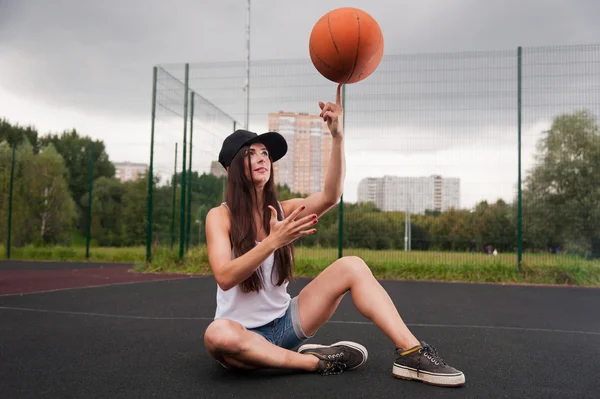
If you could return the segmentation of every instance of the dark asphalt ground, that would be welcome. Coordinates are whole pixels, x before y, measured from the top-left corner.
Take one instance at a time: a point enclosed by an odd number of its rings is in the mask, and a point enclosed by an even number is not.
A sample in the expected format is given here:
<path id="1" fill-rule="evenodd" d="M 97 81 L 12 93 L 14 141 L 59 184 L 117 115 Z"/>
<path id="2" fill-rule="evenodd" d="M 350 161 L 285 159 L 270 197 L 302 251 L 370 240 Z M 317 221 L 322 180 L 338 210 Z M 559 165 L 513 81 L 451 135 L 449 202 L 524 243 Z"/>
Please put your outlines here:
<path id="1" fill-rule="evenodd" d="M 468 398 L 600 398 L 600 290 L 562 287 L 508 286 L 420 282 L 382 282 L 406 322 L 417 337 L 435 346 L 446 361 L 466 373 L 466 386 L 459 388 L 443 388 L 392 378 L 393 346 L 378 329 L 355 310 L 349 295 L 345 297 L 333 318 L 310 342 L 331 343 L 341 340 L 355 340 L 369 349 L 369 360 L 362 368 L 335 376 L 272 370 L 247 373 L 232 372 L 222 368 L 205 352 L 202 334 L 212 319 L 215 308 L 215 281 L 210 277 L 197 277 L 0 296 L 0 398 L 353 398 L 422 398 L 443 397 Z M 49 264 L 0 263 L 1 272 L 16 268 L 47 269 Z M 290 285 L 290 294 L 295 295 L 309 280 L 303 279 Z M 78 265 L 55 264 L 57 268 L 72 269 Z"/>

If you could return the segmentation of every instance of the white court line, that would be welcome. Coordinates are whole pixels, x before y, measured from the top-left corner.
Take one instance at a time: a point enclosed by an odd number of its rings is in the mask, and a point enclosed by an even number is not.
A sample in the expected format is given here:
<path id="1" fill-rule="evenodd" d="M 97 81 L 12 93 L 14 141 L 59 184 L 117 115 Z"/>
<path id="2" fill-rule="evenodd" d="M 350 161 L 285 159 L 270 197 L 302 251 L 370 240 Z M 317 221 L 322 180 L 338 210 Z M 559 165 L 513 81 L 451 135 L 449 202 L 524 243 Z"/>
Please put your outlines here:
<path id="1" fill-rule="evenodd" d="M 180 277 L 176 277 L 161 279 L 125 282 L 94 285 L 89 286 L 71 287 L 37 291 L 21 293 L 0 294 L 0 297 L 21 296 L 30 295 L 41 294 L 64 291 L 77 290 L 82 290 L 96 288 L 100 288 L 123 285 L 142 284 L 148 283 L 163 282 L 173 281 L 187 279 L 192 279 L 196 278 L 195 276 L 183 275 Z"/>
<path id="2" fill-rule="evenodd" d="M 65 311 L 41 309 L 27 308 L 0 306 L 0 310 L 7 310 L 20 311 L 55 314 L 73 315 L 92 316 L 97 317 L 116 318 L 127 319 L 150 320 L 208 320 L 213 321 L 214 317 L 166 317 L 144 316 L 128 315 L 110 314 L 86 312 Z"/>
<path id="3" fill-rule="evenodd" d="M 506 326 L 495 326 L 473 325 L 461 325 L 439 324 L 406 323 L 407 326 L 416 327 L 448 328 L 484 329 L 513 330 L 517 331 L 538 332 L 570 333 L 575 334 L 596 335 L 600 336 L 600 332 L 595 332 L 572 330 L 547 329 L 541 328 L 514 327 Z M 330 321 L 328 323 L 358 324 L 372 324 L 371 322 L 349 321 Z"/>
<path id="4" fill-rule="evenodd" d="M 0 306 L 0 310 L 6 310 L 69 315 L 75 315 L 99 317 L 127 319 L 144 320 L 163 320 L 167 321 L 190 320 L 213 321 L 214 317 L 166 317 L 144 316 L 81 312 L 52 310 L 42 309 L 27 308 Z M 414 327 L 443 328 L 483 329 L 534 332 L 561 333 L 574 334 L 591 335 L 600 336 L 600 332 L 596 332 L 572 330 L 565 330 L 521 327 L 501 326 L 468 325 L 432 324 L 414 323 L 407 323 L 407 326 Z M 349 321 L 331 320 L 326 323 L 336 324 L 374 325 L 372 322 L 364 321 Z"/>

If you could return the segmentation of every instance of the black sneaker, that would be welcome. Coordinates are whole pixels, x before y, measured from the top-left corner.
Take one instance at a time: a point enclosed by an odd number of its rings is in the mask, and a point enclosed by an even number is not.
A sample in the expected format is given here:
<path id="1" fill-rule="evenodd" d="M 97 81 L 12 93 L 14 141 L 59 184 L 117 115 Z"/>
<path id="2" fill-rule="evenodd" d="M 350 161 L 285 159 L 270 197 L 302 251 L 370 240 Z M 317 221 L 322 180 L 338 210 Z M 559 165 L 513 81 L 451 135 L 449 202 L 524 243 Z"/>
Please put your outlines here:
<path id="1" fill-rule="evenodd" d="M 342 341 L 329 345 L 307 344 L 298 348 L 298 353 L 313 355 L 320 359 L 319 364 L 318 372 L 323 375 L 340 374 L 344 371 L 355 369 L 365 363 L 368 357 L 368 353 L 365 347 L 357 343 L 349 341 Z"/>
<path id="2" fill-rule="evenodd" d="M 409 380 L 418 380 L 429 384 L 443 386 L 459 386 L 465 384 L 465 377 L 463 373 L 450 366 L 440 357 L 435 348 L 421 341 L 421 346 L 417 346 L 402 352 L 397 348 L 395 352 L 397 357 L 393 367 L 393 375 L 397 378 Z"/>

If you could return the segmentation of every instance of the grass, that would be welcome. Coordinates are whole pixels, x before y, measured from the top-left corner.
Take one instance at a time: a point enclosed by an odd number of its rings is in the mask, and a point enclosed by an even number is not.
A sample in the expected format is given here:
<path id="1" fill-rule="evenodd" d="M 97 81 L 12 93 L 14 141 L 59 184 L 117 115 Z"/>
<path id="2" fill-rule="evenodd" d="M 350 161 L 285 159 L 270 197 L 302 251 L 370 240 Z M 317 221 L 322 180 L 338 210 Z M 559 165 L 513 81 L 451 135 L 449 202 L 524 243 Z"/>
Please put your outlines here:
<path id="1" fill-rule="evenodd" d="M 345 249 L 343 254 L 361 257 L 369 266 L 377 278 L 381 279 L 500 283 L 509 284 L 551 284 L 600 287 L 600 260 L 590 260 L 564 255 L 524 254 L 521 273 L 517 269 L 517 254 L 500 254 L 496 256 L 468 253 L 404 251 L 395 250 L 381 251 L 353 249 Z M 117 262 L 134 263 L 136 272 L 171 272 L 190 274 L 211 274 L 206 247 L 191 247 L 183 261 L 179 261 L 177 248 L 153 248 L 153 263 L 145 265 L 145 247 L 115 248 L 90 248 L 89 262 Z M 297 247 L 296 252 L 296 276 L 314 277 L 337 258 L 337 249 Z M 85 261 L 85 248 L 57 247 L 46 248 L 24 247 L 12 249 L 12 259 L 68 261 Z"/>
<path id="2" fill-rule="evenodd" d="M 11 259 L 16 260 L 56 261 L 75 262 L 83 262 L 87 261 L 92 262 L 121 263 L 143 263 L 145 260 L 145 247 L 129 247 L 125 248 L 103 247 L 90 247 L 89 255 L 89 259 L 85 259 L 86 251 L 85 247 L 66 247 L 60 246 L 50 247 L 46 247 L 24 246 L 26 247 L 11 248 Z M 0 253 L 5 255 L 5 247 L 0 247 Z"/>

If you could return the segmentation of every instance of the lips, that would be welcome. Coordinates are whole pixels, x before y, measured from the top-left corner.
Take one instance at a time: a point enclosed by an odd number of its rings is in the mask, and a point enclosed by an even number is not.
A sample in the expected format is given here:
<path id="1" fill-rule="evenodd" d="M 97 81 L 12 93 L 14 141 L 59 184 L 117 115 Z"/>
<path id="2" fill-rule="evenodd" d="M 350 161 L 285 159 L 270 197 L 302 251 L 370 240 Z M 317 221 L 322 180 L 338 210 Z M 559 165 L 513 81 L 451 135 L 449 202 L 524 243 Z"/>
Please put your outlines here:
<path id="1" fill-rule="evenodd" d="M 267 172 L 267 169 L 265 168 L 258 168 L 254 170 L 257 172 L 262 173 Z"/>

